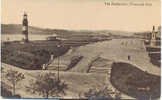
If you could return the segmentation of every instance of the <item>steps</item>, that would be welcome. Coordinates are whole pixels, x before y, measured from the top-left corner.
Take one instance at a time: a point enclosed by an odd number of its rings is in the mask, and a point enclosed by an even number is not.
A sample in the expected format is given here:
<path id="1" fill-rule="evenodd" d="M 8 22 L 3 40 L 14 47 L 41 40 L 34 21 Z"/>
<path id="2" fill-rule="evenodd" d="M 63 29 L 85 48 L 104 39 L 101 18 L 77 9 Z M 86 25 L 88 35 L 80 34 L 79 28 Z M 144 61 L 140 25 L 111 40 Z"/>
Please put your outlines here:
<path id="1" fill-rule="evenodd" d="M 100 67 L 102 68 L 92 67 L 91 66 L 90 73 L 106 73 L 110 74 L 111 72 L 111 67 L 105 68 Z"/>
<path id="2" fill-rule="evenodd" d="M 96 73 L 105 74 L 105 73 L 109 75 L 111 74 L 111 71 L 112 67 L 111 66 L 113 62 L 106 59 L 100 58 L 98 58 L 92 65 L 90 71 L 88 72 L 92 73 Z"/>

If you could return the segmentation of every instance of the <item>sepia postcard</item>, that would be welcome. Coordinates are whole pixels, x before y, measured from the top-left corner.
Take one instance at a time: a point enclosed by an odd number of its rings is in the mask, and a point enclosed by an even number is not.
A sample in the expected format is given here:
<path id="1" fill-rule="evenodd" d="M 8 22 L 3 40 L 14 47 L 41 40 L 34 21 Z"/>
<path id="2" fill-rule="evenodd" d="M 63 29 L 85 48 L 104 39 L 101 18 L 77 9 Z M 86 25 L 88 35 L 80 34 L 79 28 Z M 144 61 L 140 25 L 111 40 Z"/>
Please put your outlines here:
<path id="1" fill-rule="evenodd" d="M 1 98 L 8 99 L 46 99 L 51 98 L 59 100 L 67 99 L 80 100 L 100 100 L 98 99 L 108 100 L 160 100 L 161 92 L 161 39 L 160 6 L 161 8 L 160 0 L 1 0 L 2 3 L 1 24 Z"/>

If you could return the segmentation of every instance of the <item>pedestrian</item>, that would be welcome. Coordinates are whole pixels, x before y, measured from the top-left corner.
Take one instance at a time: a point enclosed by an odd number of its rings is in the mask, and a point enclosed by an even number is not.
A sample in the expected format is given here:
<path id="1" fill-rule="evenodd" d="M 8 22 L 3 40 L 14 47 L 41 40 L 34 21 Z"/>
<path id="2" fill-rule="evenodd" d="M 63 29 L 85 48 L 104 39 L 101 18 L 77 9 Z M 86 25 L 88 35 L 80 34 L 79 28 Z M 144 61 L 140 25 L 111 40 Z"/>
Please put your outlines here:
<path id="1" fill-rule="evenodd" d="M 43 70 L 47 69 L 46 68 L 46 64 L 43 64 L 42 67 Z"/>
<path id="2" fill-rule="evenodd" d="M 128 56 L 128 60 L 130 60 L 131 59 L 129 54 Z"/>

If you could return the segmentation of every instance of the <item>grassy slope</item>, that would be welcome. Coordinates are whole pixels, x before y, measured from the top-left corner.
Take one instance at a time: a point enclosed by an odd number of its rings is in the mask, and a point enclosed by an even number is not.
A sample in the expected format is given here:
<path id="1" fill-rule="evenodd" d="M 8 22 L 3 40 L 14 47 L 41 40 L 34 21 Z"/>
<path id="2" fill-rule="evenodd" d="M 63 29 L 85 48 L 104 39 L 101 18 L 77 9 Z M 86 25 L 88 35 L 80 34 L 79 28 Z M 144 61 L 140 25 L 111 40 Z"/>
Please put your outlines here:
<path id="1" fill-rule="evenodd" d="M 22 34 L 22 25 L 20 24 L 1 24 L 1 30 L 2 28 L 1 33 L 4 34 Z M 31 27 L 30 25 L 29 30 L 29 34 L 51 34 L 51 32 L 40 28 L 35 27 Z"/>
<path id="2" fill-rule="evenodd" d="M 118 89 L 124 93 L 128 94 L 129 95 L 137 98 L 141 98 L 143 100 L 144 98 L 146 99 L 150 94 L 152 97 L 153 98 L 159 98 L 160 96 L 160 76 L 157 76 L 149 74 L 140 70 L 134 66 L 131 65 L 126 63 L 114 63 L 112 66 L 111 77 L 111 81 L 114 86 Z M 150 87 L 150 88 L 149 92 L 146 92 L 146 90 L 142 90 L 142 88 L 148 88 L 146 87 Z"/>
<path id="3" fill-rule="evenodd" d="M 60 56 L 58 55 L 63 55 L 64 53 L 68 51 L 69 47 L 67 46 L 62 47 L 62 46 L 59 48 L 56 47 L 56 43 L 54 42 L 41 42 L 37 43 L 31 42 L 25 44 L 15 43 L 11 42 L 13 43 L 6 44 L 2 46 L 2 62 L 17 66 L 22 68 L 29 69 L 41 69 L 41 65 L 48 62 L 50 58 L 51 53 L 53 53 L 55 57 Z"/>
<path id="4" fill-rule="evenodd" d="M 53 33 L 61 36 L 64 37 L 75 36 L 73 37 L 81 35 L 82 36 L 86 34 L 88 35 L 86 36 L 95 35 L 99 35 L 99 32 L 91 31 L 78 31 L 72 30 L 56 29 L 46 29 L 30 26 L 29 27 L 29 34 L 45 34 L 43 35 L 49 34 L 53 34 Z M 2 30 L 2 34 L 22 34 L 22 25 L 20 24 L 1 24 Z"/>

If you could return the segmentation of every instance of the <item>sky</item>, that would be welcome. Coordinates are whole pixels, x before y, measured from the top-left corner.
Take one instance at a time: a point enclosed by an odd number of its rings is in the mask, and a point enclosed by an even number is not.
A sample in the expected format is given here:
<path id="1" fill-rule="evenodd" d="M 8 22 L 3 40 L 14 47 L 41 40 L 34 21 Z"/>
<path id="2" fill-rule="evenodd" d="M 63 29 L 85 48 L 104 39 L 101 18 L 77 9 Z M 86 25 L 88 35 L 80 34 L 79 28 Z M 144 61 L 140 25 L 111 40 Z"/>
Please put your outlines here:
<path id="1" fill-rule="evenodd" d="M 110 0 L 56 0 L 2 0 L 2 16 L 1 18 L 2 24 L 21 24 L 22 22 L 23 14 L 25 11 L 28 15 L 29 23 L 30 26 L 35 26 L 43 28 L 64 29 L 80 30 L 84 29 L 85 30 L 89 29 L 90 30 L 112 30 L 133 31 L 148 31 L 152 30 L 152 26 L 154 25 L 156 26 L 160 25 L 160 0 L 146 0 L 145 2 L 150 3 L 152 3 L 152 6 L 105 6 L 105 2 L 111 2 Z M 128 3 L 132 1 L 129 0 L 118 0 L 112 2 L 119 2 L 119 3 L 124 2 Z M 145 1 L 139 0 L 133 0 L 132 2 L 136 3 L 140 2 L 144 2 Z"/>

